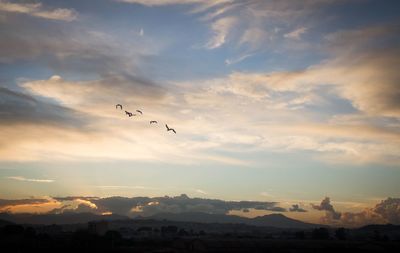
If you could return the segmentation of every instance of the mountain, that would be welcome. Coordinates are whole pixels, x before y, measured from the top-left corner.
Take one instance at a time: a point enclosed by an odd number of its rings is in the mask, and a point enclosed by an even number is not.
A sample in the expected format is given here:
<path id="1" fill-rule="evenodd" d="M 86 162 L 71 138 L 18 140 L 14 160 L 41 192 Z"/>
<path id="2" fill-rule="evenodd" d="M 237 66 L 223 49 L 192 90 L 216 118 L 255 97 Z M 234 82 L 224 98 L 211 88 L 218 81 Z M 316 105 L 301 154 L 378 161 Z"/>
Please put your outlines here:
<path id="1" fill-rule="evenodd" d="M 172 221 L 190 222 L 207 223 L 233 223 L 242 224 L 246 223 L 246 218 L 238 216 L 231 215 L 217 214 L 213 214 L 198 212 L 186 212 L 182 213 L 160 213 L 147 217 L 141 218 L 144 219 L 165 220 Z"/>
<path id="2" fill-rule="evenodd" d="M 137 217 L 136 220 L 146 220 L 150 219 L 155 220 L 163 220 L 179 222 L 213 223 L 234 224 L 241 224 L 264 227 L 286 228 L 305 229 L 319 227 L 322 225 L 307 223 L 289 218 L 281 214 L 273 214 L 251 218 L 232 215 L 218 214 L 213 214 L 198 212 L 185 212 L 183 213 L 160 213 L 147 217 Z M 20 214 L 0 213 L 0 220 L 2 220 L 19 224 L 41 224 L 45 225 L 56 224 L 60 225 L 65 224 L 71 224 L 86 223 L 90 221 L 103 220 L 115 221 L 116 220 L 125 220 L 129 219 L 128 217 L 114 214 L 110 215 L 99 215 L 91 213 L 80 213 L 66 212 L 59 214 Z"/>
<path id="3" fill-rule="evenodd" d="M 26 213 L 20 214 L 0 213 L 0 219 L 3 220 L 19 224 L 41 224 L 45 225 L 58 224 L 58 225 L 65 224 L 69 224 L 86 223 L 90 221 L 103 220 L 119 220 L 128 219 L 128 217 L 114 214 L 110 215 L 98 215 L 91 213 L 77 213 L 67 212 L 60 214 L 28 214 Z"/>
<path id="4" fill-rule="evenodd" d="M 186 212 L 184 213 L 159 213 L 149 217 L 146 217 L 146 219 L 162 220 L 177 221 L 187 222 L 210 223 L 231 223 L 251 225 L 258 226 L 266 227 L 287 228 L 305 229 L 319 227 L 323 225 L 307 223 L 293 219 L 287 217 L 281 214 L 273 214 L 251 218 L 242 217 L 233 215 L 217 214 L 212 214 L 196 212 Z"/>
<path id="5" fill-rule="evenodd" d="M 283 228 L 298 228 L 303 229 L 319 227 L 323 226 L 323 225 L 307 223 L 287 217 L 281 214 L 269 214 L 271 215 L 266 215 L 257 217 L 250 219 L 250 221 L 248 224 L 259 226 L 267 226 Z"/>

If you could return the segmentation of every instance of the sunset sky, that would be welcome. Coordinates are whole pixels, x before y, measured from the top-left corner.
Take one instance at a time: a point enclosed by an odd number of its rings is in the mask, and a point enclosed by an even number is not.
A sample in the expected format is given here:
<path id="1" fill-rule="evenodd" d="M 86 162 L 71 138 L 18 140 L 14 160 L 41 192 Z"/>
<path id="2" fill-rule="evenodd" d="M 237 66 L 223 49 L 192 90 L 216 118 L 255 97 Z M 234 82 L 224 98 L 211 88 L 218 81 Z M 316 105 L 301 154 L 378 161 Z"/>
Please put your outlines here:
<path id="1" fill-rule="evenodd" d="M 400 222 L 400 3 L 396 0 L 78 0 L 50 0 L 20 1 L 0 0 L 0 199 L 28 201 L 0 202 L 0 210 L 18 211 L 49 210 L 62 207 L 65 202 L 55 197 L 82 196 L 67 200 L 100 210 L 99 204 L 84 197 L 139 196 L 156 197 L 186 194 L 190 197 L 231 201 L 249 200 L 275 203 L 264 210 L 253 208 L 248 211 L 226 209 L 229 213 L 252 216 L 275 212 L 279 206 L 286 210 L 285 215 L 306 221 L 327 223 L 356 222 Z M 377 204 L 390 206 L 391 219 L 380 213 Z M 123 111 L 142 110 L 144 114 L 128 118 Z M 175 129 L 177 134 L 166 131 L 165 124 Z M 305 211 L 290 211 L 294 204 Z M 115 109 L 118 103 L 123 105 L 123 110 Z M 158 124 L 148 124 L 152 120 L 157 120 Z"/>

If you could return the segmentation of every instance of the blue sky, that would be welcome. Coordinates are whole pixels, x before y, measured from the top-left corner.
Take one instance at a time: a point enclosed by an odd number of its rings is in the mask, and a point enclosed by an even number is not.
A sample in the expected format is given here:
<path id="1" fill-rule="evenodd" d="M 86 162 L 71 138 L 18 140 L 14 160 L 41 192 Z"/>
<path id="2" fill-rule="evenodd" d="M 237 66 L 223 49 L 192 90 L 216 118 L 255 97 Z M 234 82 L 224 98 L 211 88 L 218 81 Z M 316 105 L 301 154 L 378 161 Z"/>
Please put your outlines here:
<path id="1" fill-rule="evenodd" d="M 400 133 L 399 44 L 399 1 L 357 0 L 252 1 L 242 0 L 184 0 L 10 1 L 0 0 L 0 7 L 0 165 L 0 198 L 8 199 L 35 196 L 157 196 L 186 194 L 197 197 L 230 200 L 276 201 L 286 208 L 299 203 L 310 212 L 294 217 L 317 222 L 322 214 L 325 222 L 347 222 L 330 220 L 311 205 L 328 196 L 344 211 L 361 212 L 386 198 L 399 196 Z M 142 110 L 144 114 L 129 118 L 114 106 L 119 102 L 126 110 Z M 164 123 L 176 129 L 177 135 L 165 131 Z M 149 120 L 158 120 L 158 125 L 149 125 Z"/>

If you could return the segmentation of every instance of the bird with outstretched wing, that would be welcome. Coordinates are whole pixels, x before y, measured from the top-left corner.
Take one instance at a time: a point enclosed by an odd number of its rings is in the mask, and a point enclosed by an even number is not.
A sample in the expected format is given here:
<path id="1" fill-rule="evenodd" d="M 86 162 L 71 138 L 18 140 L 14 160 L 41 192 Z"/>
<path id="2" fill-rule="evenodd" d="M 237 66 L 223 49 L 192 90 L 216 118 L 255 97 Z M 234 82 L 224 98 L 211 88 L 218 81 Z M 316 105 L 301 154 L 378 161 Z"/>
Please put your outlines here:
<path id="1" fill-rule="evenodd" d="M 176 135 L 176 131 L 172 128 L 169 128 L 167 124 L 165 125 L 167 129 L 167 131 L 171 131 L 175 133 Z"/>

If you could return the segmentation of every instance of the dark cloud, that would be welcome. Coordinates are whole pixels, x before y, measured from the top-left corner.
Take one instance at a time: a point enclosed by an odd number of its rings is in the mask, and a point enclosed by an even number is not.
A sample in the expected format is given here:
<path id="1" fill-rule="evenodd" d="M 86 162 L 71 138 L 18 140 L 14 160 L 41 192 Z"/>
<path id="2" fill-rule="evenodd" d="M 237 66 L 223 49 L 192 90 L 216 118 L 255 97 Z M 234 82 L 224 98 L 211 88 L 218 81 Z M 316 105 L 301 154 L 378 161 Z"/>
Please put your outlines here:
<path id="1" fill-rule="evenodd" d="M 82 196 L 69 196 L 65 197 L 53 197 L 51 198 L 60 202 L 67 201 L 72 201 L 78 199 L 86 200 L 91 201 L 89 200 L 99 199 L 98 197 Z"/>
<path id="2" fill-rule="evenodd" d="M 57 105 L 38 100 L 31 96 L 2 87 L 0 87 L 0 113 L 1 121 L 0 125 L 20 124 L 18 123 L 30 124 L 62 125 L 66 127 L 82 127 L 87 120 L 87 116 L 70 109 Z"/>
<path id="3" fill-rule="evenodd" d="M 186 212 L 200 212 L 212 214 L 226 214 L 230 211 L 235 210 L 250 210 L 248 209 L 266 210 L 278 212 L 282 212 L 286 211 L 284 208 L 278 207 L 276 202 L 244 201 L 228 201 L 213 199 L 191 198 L 184 194 L 174 197 L 136 197 L 130 198 L 122 197 L 96 198 L 73 197 L 61 198 L 55 198 L 56 200 L 63 201 L 71 201 L 75 199 L 84 199 L 89 201 L 97 206 L 97 212 L 110 212 L 123 215 L 132 215 L 139 214 L 145 216 L 163 212 L 179 213 Z"/>
<path id="4" fill-rule="evenodd" d="M 286 212 L 288 211 L 284 208 L 280 207 L 270 207 L 272 208 L 264 209 L 260 209 L 263 210 L 267 210 L 275 212 Z"/>
<path id="5" fill-rule="evenodd" d="M 46 199 L 38 199 L 32 198 L 30 199 L 20 199 L 16 200 L 6 199 L 0 199 L 0 208 L 1 208 L 9 206 L 26 205 L 31 205 L 47 203 L 50 201 Z"/>
<path id="6" fill-rule="evenodd" d="M 293 204 L 291 208 L 289 208 L 289 211 L 292 212 L 306 212 L 308 211 L 302 208 L 297 204 Z"/>
<path id="7" fill-rule="evenodd" d="M 380 215 L 383 218 L 389 223 L 396 224 L 400 224 L 400 198 L 388 198 L 385 200 L 381 201 L 381 203 L 377 204 L 373 210 L 376 214 Z"/>
<path id="8" fill-rule="evenodd" d="M 0 21 L 0 63 L 15 64 L 22 62 L 50 68 L 56 71 L 65 73 L 76 72 L 84 74 L 93 74 L 102 75 L 120 73 L 131 73 L 135 71 L 137 67 L 135 61 L 140 58 L 140 53 L 129 52 L 125 45 L 110 38 L 107 34 L 90 30 L 83 25 L 69 24 L 54 22 L 50 22 L 47 20 L 37 20 L 30 17 L 9 14 L 4 21 Z"/>
<path id="9" fill-rule="evenodd" d="M 334 207 L 330 204 L 330 199 L 329 197 L 325 197 L 321 202 L 320 205 L 316 205 L 312 204 L 312 207 L 317 210 L 324 211 L 326 212 L 326 216 L 324 217 L 325 221 L 338 220 L 340 220 L 341 214 L 340 212 L 335 211 Z"/>
<path id="10" fill-rule="evenodd" d="M 353 227 L 357 227 L 369 224 L 383 224 L 387 223 L 396 224 L 396 225 L 400 224 L 400 198 L 388 198 L 382 201 L 372 208 L 367 208 L 360 212 L 345 212 L 341 213 L 336 211 L 330 203 L 329 197 L 326 197 L 321 203 L 320 205 L 312 205 L 314 209 L 318 210 L 322 210 L 326 211 L 326 216 L 321 219 L 327 223 L 340 223 L 345 226 Z"/>

